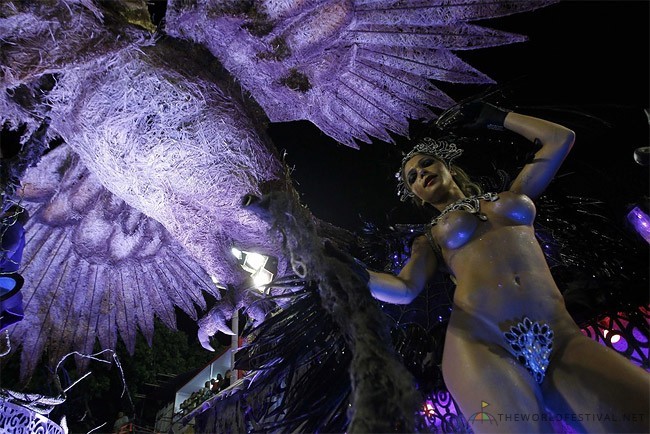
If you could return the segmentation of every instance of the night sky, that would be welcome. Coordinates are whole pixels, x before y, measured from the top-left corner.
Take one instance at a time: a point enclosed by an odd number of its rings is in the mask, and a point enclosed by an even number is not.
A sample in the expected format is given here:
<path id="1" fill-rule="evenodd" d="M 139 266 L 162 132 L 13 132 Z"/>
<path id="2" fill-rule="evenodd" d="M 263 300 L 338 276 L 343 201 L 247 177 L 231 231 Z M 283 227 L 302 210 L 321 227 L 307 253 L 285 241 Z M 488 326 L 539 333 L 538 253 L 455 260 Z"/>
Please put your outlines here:
<path id="1" fill-rule="evenodd" d="M 622 216 L 631 203 L 644 203 L 648 193 L 648 168 L 634 163 L 633 152 L 637 147 L 648 146 L 648 120 L 644 112 L 648 105 L 649 2 L 640 1 L 595 1 L 566 1 L 537 11 L 481 22 L 488 27 L 528 35 L 528 42 L 502 47 L 456 53 L 461 57 L 505 87 L 499 100 L 505 107 L 546 118 L 573 128 L 577 134 L 576 144 L 561 170 L 576 194 L 594 196 L 606 201 Z M 395 195 L 394 174 L 399 164 L 401 149 L 409 150 L 405 139 L 395 136 L 397 145 L 376 141 L 371 144 L 360 144 L 360 151 L 338 144 L 306 121 L 270 125 L 269 131 L 277 147 L 287 153 L 286 161 L 294 167 L 293 178 L 304 202 L 317 217 L 353 230 L 359 229 L 363 219 L 379 222 L 407 222 L 415 218 L 413 208 L 399 203 Z M 439 85 L 455 99 L 459 100 L 497 86 Z M 466 151 L 465 164 L 484 160 L 486 156 L 475 149 Z M 488 156 L 496 154 L 504 161 L 515 149 L 484 149 Z M 420 123 L 413 122 L 413 132 L 427 128 Z"/>

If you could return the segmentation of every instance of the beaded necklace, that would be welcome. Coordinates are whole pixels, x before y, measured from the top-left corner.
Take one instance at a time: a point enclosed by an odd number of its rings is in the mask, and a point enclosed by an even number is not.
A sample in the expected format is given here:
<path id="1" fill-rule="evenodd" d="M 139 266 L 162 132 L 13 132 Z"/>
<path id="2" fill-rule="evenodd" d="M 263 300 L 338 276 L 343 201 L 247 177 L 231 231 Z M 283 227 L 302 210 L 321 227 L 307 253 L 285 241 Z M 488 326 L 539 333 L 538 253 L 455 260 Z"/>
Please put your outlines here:
<path id="1" fill-rule="evenodd" d="M 480 195 L 476 195 L 469 197 L 460 199 L 446 207 L 440 214 L 431 221 L 431 226 L 435 226 L 446 214 L 452 211 L 461 209 L 477 216 L 482 221 L 486 221 L 487 217 L 485 214 L 480 212 L 480 200 L 486 200 L 492 202 L 498 200 L 498 194 L 490 192 Z"/>

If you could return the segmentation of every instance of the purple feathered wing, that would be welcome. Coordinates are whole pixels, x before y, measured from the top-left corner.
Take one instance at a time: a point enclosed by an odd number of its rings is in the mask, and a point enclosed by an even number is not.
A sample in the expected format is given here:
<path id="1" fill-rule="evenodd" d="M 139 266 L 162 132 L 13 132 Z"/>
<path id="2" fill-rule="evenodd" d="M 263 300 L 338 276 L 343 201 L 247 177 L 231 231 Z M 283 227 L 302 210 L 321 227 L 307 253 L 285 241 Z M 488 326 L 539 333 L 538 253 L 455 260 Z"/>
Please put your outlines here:
<path id="1" fill-rule="evenodd" d="M 46 349 L 50 363 L 55 364 L 70 350 L 91 353 L 97 338 L 103 349 L 114 349 L 119 334 L 130 352 L 134 351 L 136 332 L 140 331 L 150 344 L 154 329 L 154 315 L 168 327 L 176 329 L 175 306 L 197 320 L 197 308 L 205 310 L 204 292 L 219 299 L 219 292 L 207 274 L 185 250 L 182 246 L 173 240 L 161 224 L 137 211 L 107 191 L 85 167 L 67 145 L 61 145 L 44 156 L 39 166 L 28 171 L 23 182 L 23 206 L 29 211 L 30 219 L 26 226 L 26 240 L 21 273 L 28 276 L 22 289 L 25 318 L 10 329 L 11 342 L 21 342 L 24 349 L 21 354 L 21 377 L 29 377 Z"/>
<path id="2" fill-rule="evenodd" d="M 455 51 L 479 49 L 524 41 L 524 36 L 486 28 L 472 22 L 533 10 L 557 1 L 391 0 L 358 1 L 340 0 L 293 2 L 259 1 L 253 7 L 228 7 L 218 0 L 196 3 L 171 0 L 166 17 L 166 32 L 174 36 L 192 40 L 207 47 L 256 99 L 273 122 L 309 120 L 330 136 L 351 147 L 358 147 L 356 140 L 369 143 L 373 137 L 392 142 L 391 134 L 408 135 L 408 119 L 430 120 L 436 118 L 431 108 L 449 108 L 455 101 L 436 86 L 435 82 L 468 83 L 492 83 L 491 79 L 456 56 Z"/>

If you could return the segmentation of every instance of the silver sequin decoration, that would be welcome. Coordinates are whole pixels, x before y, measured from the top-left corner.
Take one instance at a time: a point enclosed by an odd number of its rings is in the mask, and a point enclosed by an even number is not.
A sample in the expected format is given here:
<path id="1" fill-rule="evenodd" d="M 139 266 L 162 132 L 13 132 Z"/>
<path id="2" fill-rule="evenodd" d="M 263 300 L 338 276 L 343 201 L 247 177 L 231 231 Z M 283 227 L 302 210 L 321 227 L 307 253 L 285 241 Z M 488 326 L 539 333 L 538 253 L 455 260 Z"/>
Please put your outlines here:
<path id="1" fill-rule="evenodd" d="M 520 363 L 524 365 L 533 376 L 537 382 L 541 384 L 544 378 L 547 369 L 552 348 L 554 334 L 551 328 L 546 324 L 531 321 L 527 316 L 523 321 L 510 328 L 510 331 L 504 333 L 504 338 L 509 345 L 511 350 Z"/>
<path id="2" fill-rule="evenodd" d="M 455 210 L 464 210 L 472 214 L 475 214 L 480 220 L 484 221 L 488 220 L 486 215 L 480 212 L 480 200 L 486 200 L 492 202 L 498 200 L 498 194 L 489 192 L 484 194 L 472 196 L 467 198 L 463 198 L 449 205 L 435 218 L 431 222 L 431 226 L 434 226 L 448 213 Z"/>

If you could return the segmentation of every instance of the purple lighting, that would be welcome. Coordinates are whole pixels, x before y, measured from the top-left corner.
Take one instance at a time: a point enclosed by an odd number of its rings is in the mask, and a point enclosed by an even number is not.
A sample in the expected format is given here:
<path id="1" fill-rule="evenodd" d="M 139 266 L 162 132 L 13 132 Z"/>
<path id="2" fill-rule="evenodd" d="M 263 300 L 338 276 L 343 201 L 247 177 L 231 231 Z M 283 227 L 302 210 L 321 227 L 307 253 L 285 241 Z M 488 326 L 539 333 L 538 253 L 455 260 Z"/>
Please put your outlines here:
<path id="1" fill-rule="evenodd" d="M 646 241 L 646 242 L 650 243 L 650 217 L 645 213 L 638 207 L 634 207 L 627 215 L 627 220 L 631 223 L 634 228 Z"/>
<path id="2" fill-rule="evenodd" d="M 465 430 L 470 426 L 458 408 L 456 403 L 449 392 L 445 390 L 440 390 L 428 397 L 422 405 L 419 413 L 427 427 L 435 432 L 439 430 L 443 432 L 447 432 L 451 429 L 463 427 Z"/>
<path id="3" fill-rule="evenodd" d="M 649 369 L 648 353 L 649 349 L 648 341 L 648 337 L 641 328 L 647 325 L 650 318 L 647 308 L 643 307 L 638 307 L 639 317 L 644 318 L 643 325 L 637 322 L 631 321 L 629 316 L 623 312 L 619 312 L 618 314 L 606 317 L 599 321 L 593 323 L 582 329 L 583 334 L 603 345 L 612 348 L 627 358 L 633 363 L 647 370 Z"/>

